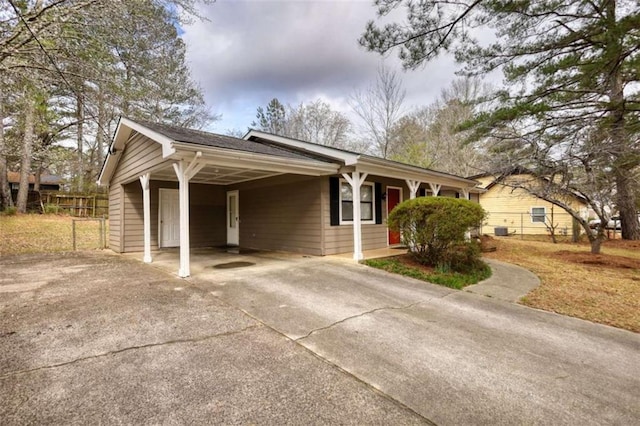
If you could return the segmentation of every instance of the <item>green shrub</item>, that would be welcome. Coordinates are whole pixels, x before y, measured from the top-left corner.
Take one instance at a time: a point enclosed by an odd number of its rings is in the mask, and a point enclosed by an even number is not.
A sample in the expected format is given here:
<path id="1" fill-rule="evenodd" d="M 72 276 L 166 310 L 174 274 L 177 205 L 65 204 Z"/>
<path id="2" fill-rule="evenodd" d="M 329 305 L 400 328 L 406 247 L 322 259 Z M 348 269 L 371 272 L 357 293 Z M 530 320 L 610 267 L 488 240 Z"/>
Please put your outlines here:
<path id="1" fill-rule="evenodd" d="M 442 268 L 449 268 L 455 271 L 465 271 L 472 270 L 479 266 L 480 249 L 476 242 L 468 241 L 464 236 L 469 229 L 480 225 L 486 214 L 480 205 L 467 200 L 444 197 L 421 197 L 401 203 L 389 214 L 387 222 L 390 229 L 401 233 L 403 243 L 408 246 L 410 251 L 416 260 L 422 264 Z"/>
<path id="2" fill-rule="evenodd" d="M 8 216 L 12 216 L 17 214 L 17 208 L 13 206 L 9 207 L 5 207 L 5 208 L 2 212 L 2 214 Z"/>
<path id="3" fill-rule="evenodd" d="M 46 214 L 59 214 L 61 211 L 61 207 L 55 204 L 44 204 L 43 209 L 43 213 Z"/>

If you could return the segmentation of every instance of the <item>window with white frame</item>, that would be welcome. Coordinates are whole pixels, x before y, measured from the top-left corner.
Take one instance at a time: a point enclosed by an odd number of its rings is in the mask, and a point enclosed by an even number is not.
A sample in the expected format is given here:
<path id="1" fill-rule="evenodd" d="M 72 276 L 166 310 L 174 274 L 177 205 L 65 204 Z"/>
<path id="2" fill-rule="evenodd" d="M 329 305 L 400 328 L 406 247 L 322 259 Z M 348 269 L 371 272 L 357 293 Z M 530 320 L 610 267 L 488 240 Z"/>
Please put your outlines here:
<path id="1" fill-rule="evenodd" d="M 531 219 L 532 223 L 545 223 L 546 213 L 546 208 L 544 207 L 532 207 L 531 210 Z"/>
<path id="2" fill-rule="evenodd" d="M 374 187 L 374 183 L 364 182 L 360 188 L 360 199 L 361 219 L 362 223 L 374 223 L 374 199 L 375 201 Z M 351 185 L 345 181 L 341 181 L 340 192 L 340 213 L 341 223 L 349 223 L 353 221 L 353 194 Z"/>

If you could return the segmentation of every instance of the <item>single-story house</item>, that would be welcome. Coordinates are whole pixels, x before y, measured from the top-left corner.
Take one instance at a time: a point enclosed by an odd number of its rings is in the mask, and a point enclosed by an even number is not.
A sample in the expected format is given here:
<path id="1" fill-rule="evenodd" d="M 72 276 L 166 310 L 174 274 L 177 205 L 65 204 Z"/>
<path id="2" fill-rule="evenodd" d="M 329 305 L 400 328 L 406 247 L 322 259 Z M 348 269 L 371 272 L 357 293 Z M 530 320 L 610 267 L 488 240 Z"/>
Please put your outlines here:
<path id="1" fill-rule="evenodd" d="M 571 215 L 563 209 L 534 195 L 522 188 L 513 187 L 521 184 L 528 185 L 537 185 L 538 179 L 524 171 L 515 171 L 511 174 L 501 175 L 484 174 L 469 177 L 479 182 L 483 190 L 479 195 L 479 203 L 488 214 L 488 218 L 483 225 L 483 232 L 492 231 L 497 227 L 507 227 L 509 233 L 531 235 L 547 234 L 553 210 L 553 224 L 556 228 L 556 232 L 570 234 L 572 229 L 573 220 Z M 587 214 L 587 205 L 584 199 L 576 195 L 567 198 L 564 202 L 573 209 L 578 210 L 585 218 Z"/>
<path id="2" fill-rule="evenodd" d="M 355 260 L 363 259 L 362 251 L 400 244 L 399 236 L 389 232 L 385 222 L 388 213 L 400 201 L 422 195 L 445 195 L 477 199 L 474 180 L 403 164 L 371 156 L 252 130 L 242 139 L 194 130 L 121 118 L 97 183 L 109 186 L 109 247 L 118 253 L 142 251 L 144 262 L 152 262 L 151 251 L 168 247 L 180 247 L 179 277 L 190 276 L 189 248 L 234 245 L 246 248 L 288 251 L 316 255 L 352 253 Z"/>
<path id="3" fill-rule="evenodd" d="M 40 191 L 60 191 L 61 177 L 54 175 L 48 175 L 44 174 L 40 176 Z M 18 191 L 19 187 L 20 179 L 20 172 L 16 172 L 9 171 L 7 174 L 7 178 L 11 191 Z M 30 174 L 28 178 L 29 186 L 29 191 L 33 191 L 35 187 L 35 182 L 36 178 L 35 174 Z"/>

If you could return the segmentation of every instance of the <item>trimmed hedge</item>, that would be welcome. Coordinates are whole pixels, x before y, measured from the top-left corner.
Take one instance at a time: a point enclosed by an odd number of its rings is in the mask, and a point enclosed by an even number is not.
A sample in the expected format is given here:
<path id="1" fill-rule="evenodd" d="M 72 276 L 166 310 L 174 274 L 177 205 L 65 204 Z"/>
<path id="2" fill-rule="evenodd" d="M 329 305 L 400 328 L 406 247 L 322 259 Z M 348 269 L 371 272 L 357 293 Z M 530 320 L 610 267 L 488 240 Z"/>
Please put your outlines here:
<path id="1" fill-rule="evenodd" d="M 478 265 L 480 254 L 480 249 L 478 244 L 465 238 L 465 234 L 472 228 L 479 226 L 487 215 L 480 205 L 467 200 L 444 197 L 419 197 L 399 204 L 389 215 L 387 222 L 390 229 L 401 233 L 403 243 L 408 246 L 415 259 L 422 264 L 457 271 L 467 271 L 475 269 Z"/>

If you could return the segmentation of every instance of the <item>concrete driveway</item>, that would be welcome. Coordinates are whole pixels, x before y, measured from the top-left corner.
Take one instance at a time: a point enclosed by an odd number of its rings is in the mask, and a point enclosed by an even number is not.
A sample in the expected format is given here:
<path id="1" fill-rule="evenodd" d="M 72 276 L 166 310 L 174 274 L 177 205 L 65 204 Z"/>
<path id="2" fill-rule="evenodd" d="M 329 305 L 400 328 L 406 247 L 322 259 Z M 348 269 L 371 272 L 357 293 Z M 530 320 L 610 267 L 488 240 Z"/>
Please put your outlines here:
<path id="1" fill-rule="evenodd" d="M 640 335 L 630 332 L 525 307 L 470 292 L 452 290 L 400 277 L 349 262 L 322 258 L 293 257 L 274 259 L 239 270 L 213 274 L 207 272 L 191 280 L 194 284 L 245 312 L 336 366 L 405 405 L 433 423 L 446 425 L 463 424 L 640 424 Z"/>
<path id="2" fill-rule="evenodd" d="M 425 419 L 364 383 L 324 361 L 299 345 L 191 283 L 122 256 L 99 254 L 57 254 L 0 258 L 0 424 L 330 424 L 425 424 Z"/>
<path id="3" fill-rule="evenodd" d="M 536 310 L 468 292 L 454 291 L 334 259 L 272 254 L 212 256 L 196 252 L 195 277 L 179 281 L 157 267 L 173 267 L 170 252 L 156 257 L 155 268 L 119 256 L 97 255 L 24 257 L 0 260 L 0 399 L 1 423 L 225 423 L 298 424 L 305 423 L 398 424 L 637 424 L 640 420 L 640 335 Z"/>

